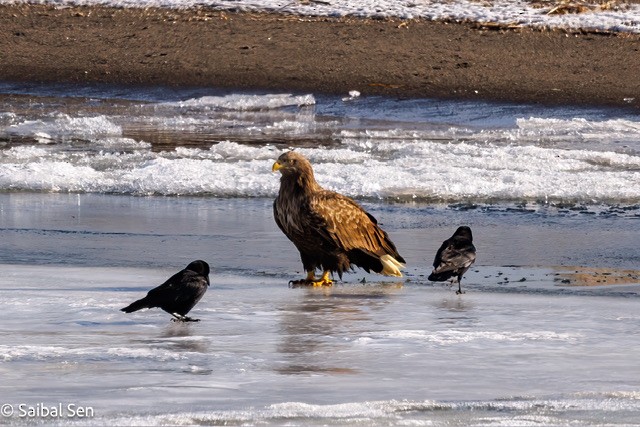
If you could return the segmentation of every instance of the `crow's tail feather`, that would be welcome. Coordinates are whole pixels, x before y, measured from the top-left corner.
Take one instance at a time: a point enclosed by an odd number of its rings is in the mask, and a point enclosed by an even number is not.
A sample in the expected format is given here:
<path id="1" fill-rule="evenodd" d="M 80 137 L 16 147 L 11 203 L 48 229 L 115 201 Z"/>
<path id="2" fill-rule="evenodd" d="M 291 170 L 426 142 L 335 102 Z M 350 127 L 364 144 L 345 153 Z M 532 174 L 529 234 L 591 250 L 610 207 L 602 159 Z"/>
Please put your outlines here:
<path id="1" fill-rule="evenodd" d="M 132 303 L 128 306 L 121 309 L 122 312 L 129 313 L 145 308 L 149 308 L 147 301 L 143 298 Z"/>
<path id="2" fill-rule="evenodd" d="M 429 275 L 428 280 L 431 281 L 446 281 L 455 276 L 454 272 L 448 271 L 444 271 L 446 272 L 433 272 Z"/>

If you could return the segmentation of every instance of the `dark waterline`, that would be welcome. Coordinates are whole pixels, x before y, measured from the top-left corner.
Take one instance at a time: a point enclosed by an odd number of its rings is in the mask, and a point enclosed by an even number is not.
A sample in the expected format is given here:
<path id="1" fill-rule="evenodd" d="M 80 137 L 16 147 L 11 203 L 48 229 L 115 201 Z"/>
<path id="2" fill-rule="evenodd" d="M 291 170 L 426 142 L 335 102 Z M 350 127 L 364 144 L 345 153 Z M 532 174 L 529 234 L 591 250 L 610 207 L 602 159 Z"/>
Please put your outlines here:
<path id="1" fill-rule="evenodd" d="M 0 263 L 112 266 L 166 265 L 168 259 L 172 265 L 178 266 L 203 254 L 216 258 L 218 267 L 235 271 L 260 271 L 278 274 L 300 270 L 297 252 L 276 226 L 272 216 L 272 199 L 226 199 L 199 197 L 145 197 L 87 194 L 0 193 L 0 236 L 4 243 L 0 248 Z M 393 238 L 404 257 L 422 273 L 427 270 L 438 247 L 460 224 L 467 224 L 473 228 L 478 250 L 478 265 L 503 266 L 507 265 L 544 266 L 578 265 L 597 267 L 638 268 L 637 232 L 638 218 L 618 215 L 591 214 L 552 208 L 533 209 L 478 208 L 474 209 L 416 204 L 365 203 L 365 208 L 376 217 Z"/>

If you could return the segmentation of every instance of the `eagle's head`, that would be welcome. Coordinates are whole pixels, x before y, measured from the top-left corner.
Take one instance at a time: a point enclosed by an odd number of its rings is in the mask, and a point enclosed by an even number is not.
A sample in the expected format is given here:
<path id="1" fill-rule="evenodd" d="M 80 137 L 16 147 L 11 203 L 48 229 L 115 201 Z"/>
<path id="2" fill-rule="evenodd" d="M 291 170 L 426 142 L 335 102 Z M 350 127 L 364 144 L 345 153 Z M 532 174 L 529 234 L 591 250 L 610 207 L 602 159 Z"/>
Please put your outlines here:
<path id="1" fill-rule="evenodd" d="M 279 171 L 284 177 L 291 176 L 299 177 L 300 176 L 306 176 L 313 177 L 313 171 L 310 162 L 300 153 L 293 151 L 288 151 L 279 156 L 278 160 L 273 164 L 272 169 L 273 172 Z"/>

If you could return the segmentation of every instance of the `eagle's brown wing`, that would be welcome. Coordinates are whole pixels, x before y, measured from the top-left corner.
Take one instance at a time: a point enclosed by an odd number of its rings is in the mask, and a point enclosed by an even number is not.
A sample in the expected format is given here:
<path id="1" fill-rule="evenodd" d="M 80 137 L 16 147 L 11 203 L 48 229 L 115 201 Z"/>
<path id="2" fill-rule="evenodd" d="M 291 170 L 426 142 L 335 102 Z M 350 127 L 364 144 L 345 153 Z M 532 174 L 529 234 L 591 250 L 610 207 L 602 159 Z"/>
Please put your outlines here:
<path id="1" fill-rule="evenodd" d="M 369 214 L 353 200 L 337 193 L 326 190 L 314 193 L 311 202 L 311 208 L 319 232 L 332 240 L 339 247 L 346 252 L 353 250 L 359 250 L 380 256 L 389 255 L 401 263 L 405 263 L 386 233 L 378 226 L 375 218 Z"/>
<path id="2" fill-rule="evenodd" d="M 293 203 L 283 202 L 279 196 L 274 202 L 273 207 L 273 212 L 276 223 L 281 230 L 300 250 L 304 250 L 308 252 L 314 252 L 318 250 L 320 246 L 328 250 L 335 247 L 334 240 L 327 231 L 325 220 L 314 212 L 304 203 Z"/>

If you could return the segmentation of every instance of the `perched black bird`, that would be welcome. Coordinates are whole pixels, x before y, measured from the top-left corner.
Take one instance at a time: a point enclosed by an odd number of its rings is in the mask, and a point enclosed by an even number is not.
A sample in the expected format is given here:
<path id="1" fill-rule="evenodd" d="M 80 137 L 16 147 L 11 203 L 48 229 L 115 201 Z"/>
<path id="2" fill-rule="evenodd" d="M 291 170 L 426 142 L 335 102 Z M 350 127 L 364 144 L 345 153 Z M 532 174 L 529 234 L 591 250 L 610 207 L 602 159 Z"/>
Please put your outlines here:
<path id="1" fill-rule="evenodd" d="M 467 226 L 461 226 L 456 231 L 451 238 L 444 241 L 436 254 L 433 265 L 434 269 L 428 278 L 431 281 L 445 281 L 449 279 L 457 277 L 459 288 L 457 294 L 462 294 L 460 281 L 464 274 L 475 261 L 476 257 L 476 249 L 472 242 L 473 239 L 471 229 Z"/>
<path id="2" fill-rule="evenodd" d="M 192 262 L 183 270 L 174 275 L 161 285 L 149 291 L 147 295 L 143 298 L 120 310 L 126 313 L 130 313 L 145 308 L 159 307 L 173 316 L 178 321 L 200 321 L 186 316 L 186 315 L 196 304 L 202 297 L 210 284 L 208 275 L 210 271 L 209 265 L 205 261 L 197 260 Z"/>

